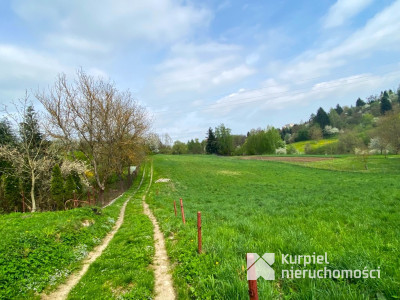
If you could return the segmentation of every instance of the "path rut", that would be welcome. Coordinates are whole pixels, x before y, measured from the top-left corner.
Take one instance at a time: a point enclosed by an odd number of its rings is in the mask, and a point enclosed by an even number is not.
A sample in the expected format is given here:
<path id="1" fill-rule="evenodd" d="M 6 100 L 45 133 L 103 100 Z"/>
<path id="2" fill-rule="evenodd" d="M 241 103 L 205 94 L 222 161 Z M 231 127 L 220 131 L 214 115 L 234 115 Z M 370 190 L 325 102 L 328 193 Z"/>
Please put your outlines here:
<path id="1" fill-rule="evenodd" d="M 154 228 L 155 252 L 154 261 L 153 265 L 155 276 L 155 300 L 175 300 L 176 298 L 174 290 L 173 285 L 172 277 L 170 273 L 170 265 L 166 249 L 165 244 L 164 236 L 160 229 L 159 225 L 155 217 L 151 211 L 147 203 L 145 202 L 146 196 L 150 188 L 152 182 L 153 172 L 153 165 L 151 169 L 150 183 L 146 192 L 142 199 L 143 206 L 144 212 L 149 218 L 153 224 Z"/>
<path id="2" fill-rule="evenodd" d="M 106 236 L 103 240 L 101 244 L 94 248 L 88 255 L 85 259 L 82 264 L 82 269 L 78 272 L 76 272 L 69 276 L 66 282 L 60 285 L 56 290 L 49 294 L 42 294 L 41 299 L 44 300 L 51 300 L 58 299 L 62 300 L 67 299 L 69 293 L 85 274 L 91 265 L 103 252 L 105 250 L 112 239 L 121 226 L 124 219 L 126 206 L 133 196 L 140 188 L 142 184 L 144 177 L 145 173 L 144 172 L 141 181 L 137 189 L 124 203 L 122 207 L 118 218 L 113 228 Z"/>

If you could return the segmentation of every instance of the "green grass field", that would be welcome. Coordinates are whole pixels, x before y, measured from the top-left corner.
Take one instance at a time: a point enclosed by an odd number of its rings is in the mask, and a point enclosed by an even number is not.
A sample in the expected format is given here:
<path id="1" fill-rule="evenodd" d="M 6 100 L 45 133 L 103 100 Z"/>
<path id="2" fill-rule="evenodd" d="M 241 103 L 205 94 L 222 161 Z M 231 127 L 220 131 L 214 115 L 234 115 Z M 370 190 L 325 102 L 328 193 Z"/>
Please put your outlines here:
<path id="1" fill-rule="evenodd" d="M 304 163 L 303 165 L 310 167 L 315 168 L 340 171 L 352 172 L 375 173 L 380 174 L 383 176 L 387 175 L 388 176 L 392 175 L 400 174 L 400 156 L 390 155 L 386 157 L 383 155 L 372 155 L 366 158 L 367 169 L 365 169 L 365 162 L 362 156 L 356 156 L 352 155 L 350 156 L 338 156 L 339 159 L 327 160 L 314 162 Z"/>
<path id="2" fill-rule="evenodd" d="M 335 270 L 377 269 L 381 270 L 381 279 L 284 279 L 278 278 L 274 281 L 258 280 L 260 299 L 398 299 L 400 295 L 400 194 L 399 186 L 400 174 L 400 162 L 397 158 L 391 160 L 390 175 L 386 172 L 350 172 L 318 169 L 311 165 L 307 167 L 280 162 L 243 160 L 211 156 L 159 156 L 154 157 L 155 175 L 154 180 L 161 178 L 170 178 L 171 182 L 153 184 L 148 200 L 166 236 L 167 246 L 174 268 L 173 275 L 179 299 L 247 299 L 246 263 L 245 256 L 248 252 L 262 254 L 267 252 L 276 254 L 274 269 L 279 278 L 282 268 L 280 254 L 306 255 L 327 253 L 330 264 L 325 267 Z M 203 221 L 203 254 L 197 254 L 196 212 L 201 210 Z M 183 197 L 187 224 L 183 225 L 179 216 L 174 216 L 173 201 Z M 346 166 L 348 162 L 337 159 L 335 169 Z M 376 161 L 377 166 L 387 161 Z"/>
<path id="3" fill-rule="evenodd" d="M 297 152 L 303 154 L 305 151 L 305 146 L 308 144 L 310 144 L 312 150 L 315 150 L 322 147 L 326 147 L 330 145 L 332 145 L 338 142 L 338 139 L 323 139 L 316 141 L 317 140 L 303 141 L 290 144 L 294 146 Z"/>

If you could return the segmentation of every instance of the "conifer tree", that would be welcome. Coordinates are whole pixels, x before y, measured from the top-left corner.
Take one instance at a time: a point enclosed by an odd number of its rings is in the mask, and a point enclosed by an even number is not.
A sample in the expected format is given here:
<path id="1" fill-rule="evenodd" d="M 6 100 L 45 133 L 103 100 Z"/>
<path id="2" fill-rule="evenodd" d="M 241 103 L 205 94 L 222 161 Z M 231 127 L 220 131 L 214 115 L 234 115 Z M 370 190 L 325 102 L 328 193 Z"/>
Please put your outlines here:
<path id="1" fill-rule="evenodd" d="M 362 99 L 358 98 L 356 102 L 356 107 L 361 107 L 365 105 L 366 104 Z"/>
<path id="2" fill-rule="evenodd" d="M 335 109 L 338 115 L 340 115 L 343 111 L 343 109 L 338 103 Z"/>
<path id="3" fill-rule="evenodd" d="M 392 107 L 391 102 L 390 102 L 388 93 L 385 91 L 382 96 L 380 108 L 381 112 L 382 115 L 386 113 L 388 111 L 392 110 Z"/>
<path id="4" fill-rule="evenodd" d="M 7 211 L 14 211 L 15 209 L 20 210 L 21 204 L 20 206 L 21 198 L 19 191 L 20 190 L 19 185 L 19 178 L 15 176 L 11 175 L 5 175 L 3 185 L 4 183 L 4 193 L 6 208 Z"/>
<path id="5" fill-rule="evenodd" d="M 76 185 L 72 174 L 70 174 L 66 177 L 65 186 L 65 195 L 67 199 L 71 199 L 74 197 L 74 193 L 76 193 Z"/>
<path id="6" fill-rule="evenodd" d="M 207 141 L 206 148 L 206 153 L 209 154 L 216 154 L 218 149 L 217 148 L 217 140 L 211 127 L 210 127 L 208 131 Z"/>
<path id="7" fill-rule="evenodd" d="M 317 114 L 314 119 L 314 122 L 318 124 L 322 128 L 320 129 L 324 129 L 326 125 L 330 125 L 330 122 L 328 114 L 326 113 L 322 107 L 320 107 L 317 112 Z"/>

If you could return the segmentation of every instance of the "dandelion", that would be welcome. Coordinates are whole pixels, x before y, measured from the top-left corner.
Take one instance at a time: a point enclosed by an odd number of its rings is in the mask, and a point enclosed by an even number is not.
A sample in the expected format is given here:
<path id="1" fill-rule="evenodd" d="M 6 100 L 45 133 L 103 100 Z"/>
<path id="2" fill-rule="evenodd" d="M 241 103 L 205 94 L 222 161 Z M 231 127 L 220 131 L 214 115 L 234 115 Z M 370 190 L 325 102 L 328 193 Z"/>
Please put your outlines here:
<path id="1" fill-rule="evenodd" d="M 217 260 L 215 264 L 218 265 L 219 263 Z"/>

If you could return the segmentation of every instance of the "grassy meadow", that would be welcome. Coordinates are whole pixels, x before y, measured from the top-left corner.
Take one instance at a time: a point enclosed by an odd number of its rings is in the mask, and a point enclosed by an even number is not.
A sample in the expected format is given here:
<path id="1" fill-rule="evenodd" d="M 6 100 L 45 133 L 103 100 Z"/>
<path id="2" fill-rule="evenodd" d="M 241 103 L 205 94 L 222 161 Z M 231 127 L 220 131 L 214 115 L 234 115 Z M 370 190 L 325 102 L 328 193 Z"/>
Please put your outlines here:
<path id="1" fill-rule="evenodd" d="M 86 207 L 65 211 L 34 213 L 14 213 L 6 215 L 0 215 L 0 299 L 40 299 L 40 293 L 52 290 L 74 271 L 80 267 L 82 261 L 95 246 L 101 243 L 102 239 L 112 228 L 119 215 L 122 205 L 136 190 L 141 179 L 139 175 L 135 180 L 133 186 L 121 197 L 111 205 L 103 209 Z M 153 230 L 150 223 L 149 231 Z M 135 208 L 129 207 L 129 211 Z"/>
<path id="2" fill-rule="evenodd" d="M 154 181 L 160 178 L 170 178 L 170 182 L 153 184 L 147 200 L 159 221 L 167 242 L 167 249 L 172 261 L 175 286 L 180 299 L 248 299 L 245 255 L 249 252 L 261 254 L 268 252 L 276 254 L 274 268 L 278 278 L 282 268 L 280 254 L 304 255 L 328 253 L 329 269 L 381 269 L 381 279 L 277 279 L 273 281 L 258 280 L 260 299 L 398 299 L 400 295 L 400 194 L 399 186 L 400 174 L 400 162 L 398 158 L 391 159 L 389 165 L 390 173 L 380 171 L 378 166 L 390 160 L 376 161 L 370 171 L 339 171 L 340 165 L 347 166 L 346 157 L 340 164 L 338 159 L 334 168 L 325 166 L 327 170 L 280 162 L 247 160 L 212 156 L 154 156 Z M 203 254 L 197 254 L 197 241 L 196 218 L 197 211 L 202 211 Z M 183 225 L 180 216 L 174 217 L 173 200 L 183 199 L 187 224 Z M 323 164 L 328 162 L 316 162 L 312 164 Z M 308 268 L 317 268 L 313 264 Z"/>
<path id="3" fill-rule="evenodd" d="M 336 156 L 341 159 L 336 159 L 319 161 L 304 163 L 303 165 L 309 167 L 330 170 L 352 172 L 375 173 L 379 174 L 382 176 L 387 176 L 400 174 L 400 156 L 390 155 L 386 157 L 383 155 L 372 155 L 365 158 L 361 156 L 356 156 L 352 155 L 350 156 Z M 368 165 L 366 170 L 365 165 Z"/>
<path id="4" fill-rule="evenodd" d="M 87 272 L 80 281 L 69 294 L 68 299 L 152 299 L 154 291 L 154 273 L 150 266 L 152 262 L 154 254 L 153 226 L 149 218 L 143 213 L 142 202 L 142 197 L 148 187 L 150 180 L 150 164 L 147 164 L 145 177 L 142 186 L 133 196 L 127 205 L 123 224 L 100 257 L 90 266 Z"/>

